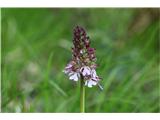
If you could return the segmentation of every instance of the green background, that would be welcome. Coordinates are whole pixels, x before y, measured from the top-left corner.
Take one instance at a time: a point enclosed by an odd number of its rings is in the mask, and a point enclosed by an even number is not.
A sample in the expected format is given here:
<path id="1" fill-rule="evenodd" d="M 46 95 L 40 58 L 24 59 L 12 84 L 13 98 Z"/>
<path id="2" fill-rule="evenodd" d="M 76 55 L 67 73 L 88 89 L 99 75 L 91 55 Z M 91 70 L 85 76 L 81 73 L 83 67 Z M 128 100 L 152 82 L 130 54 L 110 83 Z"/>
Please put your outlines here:
<path id="1" fill-rule="evenodd" d="M 160 101 L 158 72 L 159 60 L 159 46 L 158 46 L 160 22 L 158 11 L 158 9 L 121 9 L 117 8 L 107 9 L 81 9 L 60 9 L 50 8 L 36 9 L 32 8 L 28 9 L 3 8 L 1 11 L 1 20 L 2 54 L 2 64 L 1 62 L 2 73 L 1 94 L 2 112 L 79 112 L 80 106 L 79 88 L 79 83 L 70 81 L 66 75 L 62 71 L 71 58 L 71 50 L 73 34 L 73 28 L 78 25 L 84 27 L 90 37 L 92 47 L 96 48 L 97 63 L 99 66 L 97 69 L 97 74 L 104 79 L 100 83 L 105 89 L 101 92 L 97 86 L 90 88 L 86 88 L 86 112 L 147 112 L 160 112 Z"/>

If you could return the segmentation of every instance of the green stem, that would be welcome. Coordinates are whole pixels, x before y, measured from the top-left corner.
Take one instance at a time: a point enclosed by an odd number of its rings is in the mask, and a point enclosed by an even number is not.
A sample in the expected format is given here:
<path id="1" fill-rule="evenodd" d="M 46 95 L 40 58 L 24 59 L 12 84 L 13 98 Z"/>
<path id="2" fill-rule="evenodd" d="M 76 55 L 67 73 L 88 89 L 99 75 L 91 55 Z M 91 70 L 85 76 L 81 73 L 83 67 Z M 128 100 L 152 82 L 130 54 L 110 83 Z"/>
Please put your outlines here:
<path id="1" fill-rule="evenodd" d="M 84 79 L 81 77 L 82 78 L 80 82 L 80 112 L 83 113 L 85 112 L 85 90 Z"/>

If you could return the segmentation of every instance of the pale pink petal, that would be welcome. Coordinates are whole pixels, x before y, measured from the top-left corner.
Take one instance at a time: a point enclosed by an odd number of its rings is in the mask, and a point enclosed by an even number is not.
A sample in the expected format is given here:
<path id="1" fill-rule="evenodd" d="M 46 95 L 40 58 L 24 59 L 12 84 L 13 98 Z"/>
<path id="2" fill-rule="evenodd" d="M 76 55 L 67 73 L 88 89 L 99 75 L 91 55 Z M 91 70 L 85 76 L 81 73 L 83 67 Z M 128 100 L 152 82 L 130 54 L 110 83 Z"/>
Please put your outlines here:
<path id="1" fill-rule="evenodd" d="M 95 69 L 92 69 L 92 77 L 95 77 L 93 78 L 97 77 L 97 75 Z"/>
<path id="2" fill-rule="evenodd" d="M 66 69 L 71 68 L 73 65 L 72 64 L 68 64 L 66 67 Z"/>
<path id="3" fill-rule="evenodd" d="M 71 80 L 78 81 L 78 75 L 79 77 L 78 73 L 74 72 L 76 73 L 70 74 L 69 80 L 70 79 Z"/>
<path id="4" fill-rule="evenodd" d="M 81 68 L 80 71 L 81 71 L 83 76 L 90 75 L 91 74 L 91 70 L 90 69 L 88 66 L 85 66 Z"/>
<path id="5" fill-rule="evenodd" d="M 89 80 L 85 82 L 85 85 L 89 87 L 93 87 L 92 86 L 97 84 L 98 83 L 92 80 Z"/>

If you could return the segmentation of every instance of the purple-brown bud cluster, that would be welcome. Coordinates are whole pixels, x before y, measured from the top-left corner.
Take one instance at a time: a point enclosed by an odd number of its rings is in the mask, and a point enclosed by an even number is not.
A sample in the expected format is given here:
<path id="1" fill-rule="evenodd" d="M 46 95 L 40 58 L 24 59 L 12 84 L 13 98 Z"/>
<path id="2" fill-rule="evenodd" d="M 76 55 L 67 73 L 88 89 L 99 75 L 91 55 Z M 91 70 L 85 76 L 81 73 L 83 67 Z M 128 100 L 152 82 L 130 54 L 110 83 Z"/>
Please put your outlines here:
<path id="1" fill-rule="evenodd" d="M 89 38 L 86 33 L 84 29 L 81 27 L 77 26 L 74 30 L 74 36 L 73 41 L 74 47 L 72 48 L 73 58 L 75 60 L 80 60 L 81 64 L 84 65 L 92 65 L 92 63 L 95 67 L 95 64 L 91 62 L 96 62 L 95 51 L 95 49 L 90 47 L 90 43 Z"/>

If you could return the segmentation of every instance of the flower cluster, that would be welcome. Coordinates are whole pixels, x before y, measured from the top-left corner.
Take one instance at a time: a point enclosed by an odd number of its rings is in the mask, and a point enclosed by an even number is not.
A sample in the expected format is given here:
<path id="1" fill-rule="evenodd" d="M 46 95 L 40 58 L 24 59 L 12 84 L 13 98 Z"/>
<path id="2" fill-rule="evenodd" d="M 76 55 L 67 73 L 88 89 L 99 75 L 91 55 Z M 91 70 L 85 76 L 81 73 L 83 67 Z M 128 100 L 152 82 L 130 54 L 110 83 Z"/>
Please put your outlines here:
<path id="1" fill-rule="evenodd" d="M 84 29 L 81 27 L 77 26 L 74 30 L 73 46 L 72 51 L 72 59 L 67 65 L 64 70 L 64 73 L 68 75 L 70 80 L 77 81 L 81 79 L 83 79 L 85 81 L 85 85 L 89 87 L 91 87 L 98 84 L 99 86 L 99 83 L 98 83 L 100 79 L 97 75 L 95 70 L 97 66 L 95 62 L 96 62 L 95 51 L 95 49 L 90 47 L 90 43 L 89 38 L 86 33 Z"/>

